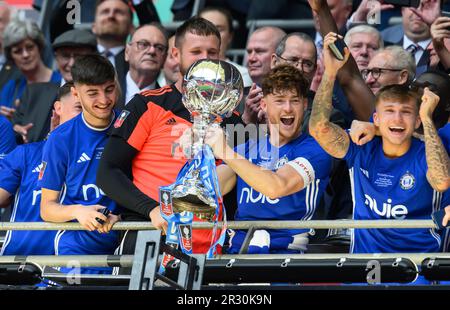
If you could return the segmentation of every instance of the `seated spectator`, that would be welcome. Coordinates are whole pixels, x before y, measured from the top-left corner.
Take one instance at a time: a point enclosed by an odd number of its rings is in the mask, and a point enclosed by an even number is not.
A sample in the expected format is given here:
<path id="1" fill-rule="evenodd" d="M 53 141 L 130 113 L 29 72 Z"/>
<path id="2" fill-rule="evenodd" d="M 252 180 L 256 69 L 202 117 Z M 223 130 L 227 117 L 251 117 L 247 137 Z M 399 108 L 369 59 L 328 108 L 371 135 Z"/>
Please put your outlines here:
<path id="1" fill-rule="evenodd" d="M 251 87 L 252 81 L 246 68 L 232 61 L 227 58 L 226 54 L 231 45 L 234 36 L 233 19 L 230 12 L 227 9 L 219 7 L 205 7 L 199 14 L 200 17 L 202 17 L 211 22 L 217 27 L 220 33 L 221 37 L 220 59 L 225 60 L 233 64 L 238 69 L 242 76 L 244 84 L 244 88 Z"/>
<path id="2" fill-rule="evenodd" d="M 267 220 L 310 220 L 328 182 L 331 165 L 331 159 L 309 135 L 302 133 L 303 116 L 307 106 L 307 96 L 309 84 L 300 71 L 289 65 L 281 65 L 276 67 L 263 79 L 262 88 L 264 95 L 261 101 L 262 108 L 267 115 L 268 133 L 263 139 L 251 140 L 233 149 L 227 145 L 223 130 L 210 127 L 205 142 L 211 146 L 216 157 L 224 162 L 217 170 L 222 194 L 226 194 L 237 186 L 238 207 L 235 219 L 248 221 Z M 308 243 L 308 229 L 261 230 L 256 230 L 251 238 L 248 253 L 254 254 L 273 253 L 299 253 L 305 251 Z M 245 239 L 246 231 L 231 231 L 229 253 L 238 253 Z M 191 135 L 188 131 L 182 140 Z"/>
<path id="3" fill-rule="evenodd" d="M 325 37 L 324 46 L 324 54 L 325 72 L 314 101 L 310 122 L 310 132 L 324 150 L 334 157 L 345 159 L 349 167 L 353 185 L 354 219 L 429 219 L 432 212 L 440 207 L 440 199 L 435 199 L 439 192 L 445 191 L 449 185 L 448 156 L 438 136 L 431 134 L 434 126 L 431 120 L 431 115 L 440 98 L 426 88 L 422 100 L 420 113 L 418 108 L 419 96 L 406 85 L 392 85 L 382 88 L 377 95 L 375 105 L 374 124 L 380 128 L 381 138 L 375 138 L 364 146 L 360 146 L 352 142 L 347 132 L 329 122 L 332 91 L 337 72 L 349 58 L 349 50 L 345 51 L 345 59 L 341 62 L 333 56 L 328 46 L 340 37 L 332 32 Z M 351 253 L 437 252 L 442 241 L 434 229 L 355 229 L 352 235 Z M 422 118 L 425 128 L 425 142 L 412 137 L 414 130 L 419 127 Z M 436 159 L 447 157 L 447 163 Z"/>
<path id="4" fill-rule="evenodd" d="M 26 85 L 39 82 L 52 82 L 60 86 L 61 76 L 59 72 L 53 71 L 44 64 L 41 57 L 41 53 L 45 45 L 44 38 L 41 31 L 35 23 L 28 21 L 15 20 L 9 23 L 5 30 L 3 40 L 3 47 L 7 58 L 13 60 L 16 65 L 24 76 L 16 80 L 10 80 L 2 89 L 0 95 L 0 104 L 10 109 L 4 116 L 11 117 L 16 108 L 20 105 L 20 100 Z"/>
<path id="5" fill-rule="evenodd" d="M 377 94 L 382 87 L 395 84 L 401 85 L 402 84 L 409 84 L 414 79 L 416 66 L 412 57 L 409 53 L 399 46 L 389 46 L 378 51 L 369 63 L 367 69 L 363 69 L 361 73 L 366 83 L 374 94 Z"/>
<path id="6" fill-rule="evenodd" d="M 0 205 L 8 200 L 15 195 L 14 209 L 10 221 L 13 222 L 42 222 L 39 210 L 41 191 L 38 185 L 38 176 L 45 168 L 42 162 L 42 151 L 46 141 L 42 141 L 19 146 L 8 155 L 0 165 Z M 54 246 L 55 231 L 20 231 L 15 230 L 8 231 L 0 255 L 54 255 L 55 251 Z M 77 99 L 71 93 L 71 88 L 74 84 L 68 83 L 60 88 L 58 100 L 54 104 L 55 110 L 55 114 L 58 118 L 57 123 L 61 124 L 69 120 L 77 115 L 81 112 L 81 106 Z"/>
<path id="7" fill-rule="evenodd" d="M 146 90 L 158 89 L 160 87 L 157 82 L 157 78 L 160 73 L 165 61 L 167 54 L 167 36 L 164 28 L 160 25 L 156 23 L 142 26 L 136 29 L 131 38 L 131 40 L 127 45 L 125 52 L 125 59 L 129 64 L 129 70 L 126 76 L 126 80 L 125 89 L 122 89 L 126 96 L 125 103 L 127 104 L 136 94 Z"/>
<path id="8" fill-rule="evenodd" d="M 178 60 L 173 56 L 172 51 L 174 46 L 175 38 L 175 34 L 169 38 L 168 43 L 167 55 L 162 71 L 161 71 L 157 80 L 157 83 L 162 87 L 176 83 L 180 75 L 180 72 Z"/>
<path id="9" fill-rule="evenodd" d="M 41 141 L 46 138 L 50 128 L 50 119 L 52 115 L 53 102 L 57 99 L 59 89 L 59 85 L 49 82 L 45 83 L 35 83 L 27 85 L 22 98 L 21 103 L 14 114 L 12 120 L 15 132 L 18 134 L 24 143 Z M 54 52 L 57 66 L 59 71 L 62 75 L 62 81 L 72 82 L 71 70 L 76 57 L 88 54 L 93 54 L 97 53 L 96 37 L 88 31 L 76 29 L 67 31 L 56 38 L 52 45 Z"/>
<path id="10" fill-rule="evenodd" d="M 107 134 L 115 118 L 113 109 L 117 99 L 117 87 L 114 68 L 109 61 L 98 55 L 86 55 L 77 58 L 72 69 L 72 76 L 74 85 L 71 89 L 72 93 L 80 101 L 82 108 L 82 113 L 54 130 L 45 144 L 42 157 L 43 167 L 40 176 L 38 185 L 42 188 L 41 203 L 41 218 L 46 221 L 59 223 L 77 220 L 86 230 L 80 231 L 60 231 L 55 238 L 55 251 L 57 255 L 105 255 L 112 254 L 117 246 L 117 232 L 109 232 L 114 224 L 120 218 L 112 213 L 118 210 L 116 204 L 100 190 L 95 181 L 98 165 L 108 136 Z M 112 268 L 96 268 L 81 268 L 80 273 L 111 274 Z M 107 216 L 99 212 L 106 207 L 112 212 Z M 71 272 L 71 268 L 62 268 L 62 272 Z"/>

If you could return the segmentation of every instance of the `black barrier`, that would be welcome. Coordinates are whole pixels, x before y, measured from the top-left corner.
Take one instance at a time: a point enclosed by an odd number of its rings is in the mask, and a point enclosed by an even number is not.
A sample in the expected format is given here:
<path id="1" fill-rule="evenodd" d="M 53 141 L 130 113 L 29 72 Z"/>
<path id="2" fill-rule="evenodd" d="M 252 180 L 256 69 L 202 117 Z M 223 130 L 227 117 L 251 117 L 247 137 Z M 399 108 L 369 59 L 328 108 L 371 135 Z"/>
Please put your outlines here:
<path id="1" fill-rule="evenodd" d="M 41 276 L 42 270 L 37 266 L 31 263 L 2 263 L 0 266 L 0 284 L 7 285 L 33 285 L 37 284 L 41 282 Z"/>
<path id="2" fill-rule="evenodd" d="M 427 258 L 422 261 L 421 268 L 421 273 L 427 280 L 434 281 L 450 281 L 450 259 L 446 258 Z"/>

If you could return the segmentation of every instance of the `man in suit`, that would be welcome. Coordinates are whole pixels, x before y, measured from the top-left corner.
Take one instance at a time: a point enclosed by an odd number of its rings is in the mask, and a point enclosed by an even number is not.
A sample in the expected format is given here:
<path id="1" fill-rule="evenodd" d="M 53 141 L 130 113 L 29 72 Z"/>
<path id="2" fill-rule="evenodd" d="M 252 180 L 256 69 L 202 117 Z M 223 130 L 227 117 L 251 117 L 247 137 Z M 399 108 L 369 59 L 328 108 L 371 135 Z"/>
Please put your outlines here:
<path id="1" fill-rule="evenodd" d="M 106 57 L 112 63 L 116 70 L 119 83 L 122 89 L 125 89 L 126 85 L 126 75 L 129 69 L 128 63 L 125 60 L 125 51 L 126 39 L 133 29 L 132 18 L 132 12 L 126 1 L 118 0 L 98 0 L 96 8 L 95 19 L 92 28 L 93 33 L 96 34 L 98 46 L 97 46 L 99 53 Z M 123 104 L 125 100 L 124 95 L 119 101 Z"/>
<path id="2" fill-rule="evenodd" d="M 125 96 L 125 105 L 133 98 L 135 94 L 147 90 L 161 88 L 158 84 L 157 80 L 167 56 L 168 42 L 164 28 L 158 24 L 153 23 L 151 24 L 142 26 L 136 29 L 132 36 L 131 40 L 127 45 L 125 51 L 125 59 L 129 64 L 129 70 L 126 76 L 126 84 L 122 91 Z M 120 110 L 125 106 L 119 103 L 115 107 Z"/>
<path id="3" fill-rule="evenodd" d="M 27 86 L 20 104 L 13 117 L 14 129 L 23 142 L 36 142 L 45 139 L 49 131 L 53 108 L 53 104 L 57 98 L 60 85 L 49 83 L 34 83 Z M 95 36 L 87 30 L 74 29 L 66 32 L 56 38 L 52 45 L 55 55 L 56 63 L 64 81 L 71 82 L 72 80 L 71 69 L 74 63 L 75 57 L 83 55 L 97 53 L 97 45 Z"/>
<path id="4" fill-rule="evenodd" d="M 429 50 L 431 41 L 430 26 L 433 22 L 440 14 L 440 0 L 422 0 L 418 8 L 406 7 L 402 8 L 402 24 L 390 27 L 386 29 L 382 32 L 382 36 L 387 45 L 400 45 L 406 50 L 410 52 L 414 59 L 417 67 L 416 72 L 416 76 L 426 71 L 430 61 L 430 54 Z"/>

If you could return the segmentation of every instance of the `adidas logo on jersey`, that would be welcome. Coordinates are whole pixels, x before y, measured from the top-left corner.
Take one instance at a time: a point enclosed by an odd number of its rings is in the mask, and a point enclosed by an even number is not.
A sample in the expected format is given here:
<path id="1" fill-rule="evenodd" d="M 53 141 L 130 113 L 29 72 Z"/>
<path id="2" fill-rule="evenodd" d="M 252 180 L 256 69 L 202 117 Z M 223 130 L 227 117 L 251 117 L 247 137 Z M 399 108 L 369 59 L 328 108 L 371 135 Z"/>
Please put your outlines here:
<path id="1" fill-rule="evenodd" d="M 91 158 L 85 153 L 83 153 L 80 157 L 78 161 L 77 162 L 77 163 L 81 163 L 86 162 L 91 160 Z"/>
<path id="2" fill-rule="evenodd" d="M 171 118 L 164 124 L 169 125 L 175 125 L 177 123 L 175 119 L 176 118 L 171 117 L 173 118 Z"/>
<path id="3" fill-rule="evenodd" d="M 32 170 L 32 173 L 40 173 L 41 170 L 43 166 L 42 162 L 41 164 L 37 166 L 37 167 Z"/>

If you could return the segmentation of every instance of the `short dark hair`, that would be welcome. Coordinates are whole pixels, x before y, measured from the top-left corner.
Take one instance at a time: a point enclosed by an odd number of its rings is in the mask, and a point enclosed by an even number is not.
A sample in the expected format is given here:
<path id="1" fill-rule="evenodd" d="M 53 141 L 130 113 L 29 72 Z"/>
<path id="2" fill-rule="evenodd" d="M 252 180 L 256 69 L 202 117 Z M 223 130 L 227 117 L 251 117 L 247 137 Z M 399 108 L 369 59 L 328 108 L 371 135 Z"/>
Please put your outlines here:
<path id="1" fill-rule="evenodd" d="M 208 36 L 213 35 L 217 37 L 221 44 L 221 38 L 220 33 L 213 23 L 203 18 L 199 17 L 192 17 L 184 22 L 181 26 L 177 28 L 175 35 L 175 46 L 179 49 L 187 33 L 190 33 L 201 36 Z"/>
<path id="2" fill-rule="evenodd" d="M 115 80 L 115 70 L 112 64 L 104 57 L 99 55 L 91 54 L 77 57 L 72 68 L 71 67 L 71 72 L 74 84 L 95 85 L 101 85 L 107 82 Z"/>
<path id="3" fill-rule="evenodd" d="M 204 13 L 211 12 L 218 12 L 224 16 L 225 16 L 227 23 L 230 34 L 234 32 L 233 23 L 233 18 L 229 10 L 226 9 L 222 7 L 210 6 L 208 7 L 206 7 L 201 10 L 198 15 L 200 16 Z"/>
<path id="4" fill-rule="evenodd" d="M 118 0 L 120 1 L 127 5 L 129 14 L 130 16 L 130 22 L 132 22 L 133 15 L 133 11 L 128 1 L 126 0 Z M 98 6 L 102 4 L 104 2 L 108 0 L 98 0 L 96 1 L 95 10 L 95 15 L 97 12 Z"/>
<path id="5" fill-rule="evenodd" d="M 263 79 L 262 84 L 262 91 L 264 96 L 271 94 L 287 91 L 295 90 L 299 97 L 305 98 L 307 95 L 309 87 L 309 83 L 302 73 L 296 68 L 290 65 L 285 64 L 281 64 L 272 69 Z"/>
<path id="6" fill-rule="evenodd" d="M 61 99 L 62 98 L 70 94 L 71 93 L 71 89 L 74 85 L 73 82 L 67 82 L 59 88 L 57 96 L 57 100 L 60 101 Z"/>
<path id="7" fill-rule="evenodd" d="M 389 100 L 395 100 L 401 103 L 405 103 L 409 101 L 414 101 L 417 109 L 418 109 L 420 103 L 420 99 L 417 91 L 413 89 L 407 84 L 392 84 L 394 85 L 389 85 L 382 87 L 375 97 L 375 106 L 377 106 L 380 101 Z"/>

